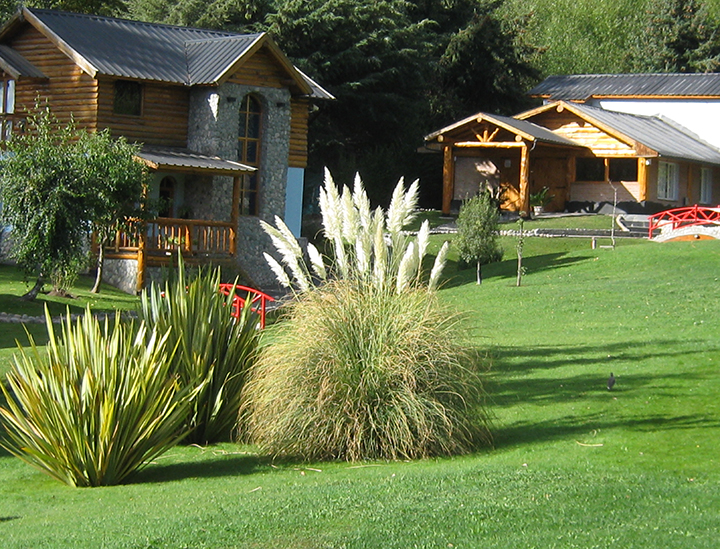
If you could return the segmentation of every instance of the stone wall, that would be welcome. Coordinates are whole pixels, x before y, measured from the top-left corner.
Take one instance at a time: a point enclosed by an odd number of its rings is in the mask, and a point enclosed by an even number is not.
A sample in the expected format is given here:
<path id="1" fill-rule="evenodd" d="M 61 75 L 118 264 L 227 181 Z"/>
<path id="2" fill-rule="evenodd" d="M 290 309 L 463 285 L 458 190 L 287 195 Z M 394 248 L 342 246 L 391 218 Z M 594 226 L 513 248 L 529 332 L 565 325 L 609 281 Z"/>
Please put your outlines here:
<path id="1" fill-rule="evenodd" d="M 137 261 L 134 259 L 106 259 L 104 260 L 103 277 L 103 281 L 127 293 L 136 294 L 137 274 Z"/>
<path id="2" fill-rule="evenodd" d="M 191 150 L 234 160 L 238 159 L 239 110 L 243 98 L 250 93 L 260 100 L 263 109 L 262 134 L 259 179 L 259 216 L 241 216 L 238 228 L 238 251 L 237 260 L 241 269 L 258 285 L 273 284 L 274 278 L 261 253 L 272 249 L 270 241 L 261 229 L 259 218 L 273 224 L 275 215 L 284 218 L 288 167 L 290 131 L 290 92 L 286 89 L 266 88 L 226 83 L 216 88 L 197 88 L 191 89 L 188 146 Z M 232 178 L 215 176 L 207 208 L 201 217 L 218 221 L 229 221 L 232 210 Z M 188 183 L 186 193 L 192 192 Z"/>

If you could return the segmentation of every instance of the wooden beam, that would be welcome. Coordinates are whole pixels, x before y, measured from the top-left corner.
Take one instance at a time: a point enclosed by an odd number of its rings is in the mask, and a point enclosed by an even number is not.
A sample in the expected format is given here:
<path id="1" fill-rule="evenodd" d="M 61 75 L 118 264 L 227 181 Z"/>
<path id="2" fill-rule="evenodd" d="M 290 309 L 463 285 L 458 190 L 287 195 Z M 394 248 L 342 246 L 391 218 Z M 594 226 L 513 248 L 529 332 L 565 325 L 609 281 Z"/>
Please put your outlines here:
<path id="1" fill-rule="evenodd" d="M 647 200 L 648 192 L 648 169 L 646 161 L 650 159 L 638 158 L 638 173 L 639 195 L 639 201 L 643 201 Z"/>
<path id="2" fill-rule="evenodd" d="M 232 226 L 231 231 L 231 238 L 230 251 L 233 256 L 236 255 L 237 249 L 237 235 L 239 216 L 240 209 L 241 181 L 241 177 L 237 176 L 233 178 L 233 193 L 231 215 L 231 222 Z"/>
<path id="3" fill-rule="evenodd" d="M 450 214 L 451 204 L 454 194 L 454 176 L 455 170 L 453 150 L 453 145 L 448 145 L 443 148 L 443 197 L 442 210 L 443 214 Z"/>
<path id="4" fill-rule="evenodd" d="M 454 147 L 461 148 L 485 147 L 490 148 L 514 148 L 526 146 L 524 142 L 487 142 L 471 141 L 469 142 L 458 142 L 453 144 Z"/>
<path id="5" fill-rule="evenodd" d="M 520 194 L 520 211 L 525 213 L 528 216 L 530 212 L 529 197 L 529 149 L 526 143 L 524 143 L 521 149 L 520 172 L 519 188 Z"/>
<path id="6" fill-rule="evenodd" d="M 136 291 L 139 295 L 144 286 L 145 281 L 146 261 L 146 235 L 144 230 L 140 230 L 137 255 L 137 274 Z"/>

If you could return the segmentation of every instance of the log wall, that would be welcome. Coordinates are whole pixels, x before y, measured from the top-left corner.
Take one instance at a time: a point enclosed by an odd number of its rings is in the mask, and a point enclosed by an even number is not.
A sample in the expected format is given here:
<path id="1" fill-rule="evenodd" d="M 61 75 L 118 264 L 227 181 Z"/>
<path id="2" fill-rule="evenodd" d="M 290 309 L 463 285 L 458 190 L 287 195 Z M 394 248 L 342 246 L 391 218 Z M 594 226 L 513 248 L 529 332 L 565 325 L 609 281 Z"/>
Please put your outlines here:
<path id="1" fill-rule="evenodd" d="M 50 79 L 41 83 L 33 80 L 19 79 L 16 85 L 16 112 L 19 117 L 25 112 L 33 112 L 38 96 L 41 101 L 47 100 L 54 115 L 63 123 L 69 122 L 72 116 L 77 127 L 93 131 L 97 128 L 97 111 L 98 89 L 97 81 L 86 73 L 42 34 L 34 28 L 28 25 L 8 43 Z"/>
<path id="2" fill-rule="evenodd" d="M 308 124 L 310 104 L 308 98 L 293 98 L 291 101 L 291 125 L 290 142 L 289 159 L 288 163 L 289 167 L 305 168 L 307 166 L 308 146 Z"/>
<path id="3" fill-rule="evenodd" d="M 113 112 L 115 79 L 102 77 L 99 81 L 98 124 L 99 129 L 109 128 L 113 136 L 125 136 L 128 141 L 176 147 L 187 147 L 189 102 L 189 91 L 185 86 L 151 83 L 147 82 L 143 83 L 142 116 L 118 115 Z"/>

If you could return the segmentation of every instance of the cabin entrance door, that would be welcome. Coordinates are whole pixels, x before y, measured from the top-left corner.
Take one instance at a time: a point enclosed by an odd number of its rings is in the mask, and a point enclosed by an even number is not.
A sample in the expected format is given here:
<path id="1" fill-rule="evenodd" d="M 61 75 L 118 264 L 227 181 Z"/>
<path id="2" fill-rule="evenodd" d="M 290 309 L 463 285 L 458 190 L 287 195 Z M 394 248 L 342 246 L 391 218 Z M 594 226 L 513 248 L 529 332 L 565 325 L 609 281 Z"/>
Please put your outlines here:
<path id="1" fill-rule="evenodd" d="M 549 188 L 548 196 L 553 196 L 552 202 L 545 206 L 545 211 L 560 211 L 564 210 L 568 195 L 568 184 L 566 176 L 567 172 L 567 159 L 558 157 L 532 157 L 530 163 L 530 194 L 534 194 L 540 191 L 544 186 Z"/>

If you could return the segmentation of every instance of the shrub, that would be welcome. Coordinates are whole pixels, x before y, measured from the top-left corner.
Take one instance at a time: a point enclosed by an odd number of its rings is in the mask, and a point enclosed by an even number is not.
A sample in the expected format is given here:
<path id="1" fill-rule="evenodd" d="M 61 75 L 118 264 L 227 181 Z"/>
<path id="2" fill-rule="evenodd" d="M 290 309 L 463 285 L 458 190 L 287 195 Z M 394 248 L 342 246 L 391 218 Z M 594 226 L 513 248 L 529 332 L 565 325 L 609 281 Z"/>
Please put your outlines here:
<path id="1" fill-rule="evenodd" d="M 197 393 L 187 420 L 191 432 L 186 441 L 199 444 L 205 444 L 229 439 L 236 425 L 246 371 L 255 358 L 259 335 L 257 315 L 248 307 L 242 309 L 239 319 L 235 319 L 230 315 L 234 294 L 224 296 L 219 292 L 220 268 L 213 271 L 201 270 L 190 282 L 186 282 L 183 263 L 181 257 L 177 272 L 165 286 L 163 291 L 155 284 L 141 296 L 141 316 L 148 324 L 162 333 L 168 332 L 169 346 L 177 346 L 172 368 L 184 386 L 193 386 L 202 382 L 202 389 Z"/>
<path id="2" fill-rule="evenodd" d="M 465 453 L 490 438 L 481 404 L 482 387 L 470 353 L 457 342 L 457 319 L 440 306 L 434 295 L 418 289 L 397 293 L 350 281 L 336 281 L 305 295 L 291 305 L 286 317 L 280 325 L 274 343 L 264 349 L 246 387 L 244 411 L 251 439 L 272 455 L 298 457 L 306 460 L 329 459 L 399 459 Z"/>
<path id="3" fill-rule="evenodd" d="M 2 390 L 7 402 L 0 412 L 7 434 L 2 445 L 16 456 L 60 481 L 73 486 L 93 486 L 118 484 L 130 474 L 177 443 L 185 434 L 182 430 L 196 387 L 180 387 L 170 371 L 171 348 L 167 346 L 167 336 L 150 331 L 142 323 L 138 330 L 122 324 L 118 315 L 112 325 L 106 320 L 102 327 L 87 308 L 83 317 L 72 324 L 69 313 L 62 326 L 62 337 L 56 337 L 49 313 L 46 309 L 48 337 L 47 354 L 43 357 L 31 338 L 30 350 L 20 347 Z"/>
<path id="4" fill-rule="evenodd" d="M 476 263 L 477 285 L 482 283 L 482 265 L 501 260 L 503 255 L 503 250 L 499 243 L 498 225 L 499 217 L 497 208 L 488 192 L 482 192 L 474 197 L 467 200 L 462 204 L 457 220 L 458 233 L 454 243 L 457 247 L 461 259 L 468 263 Z"/>

